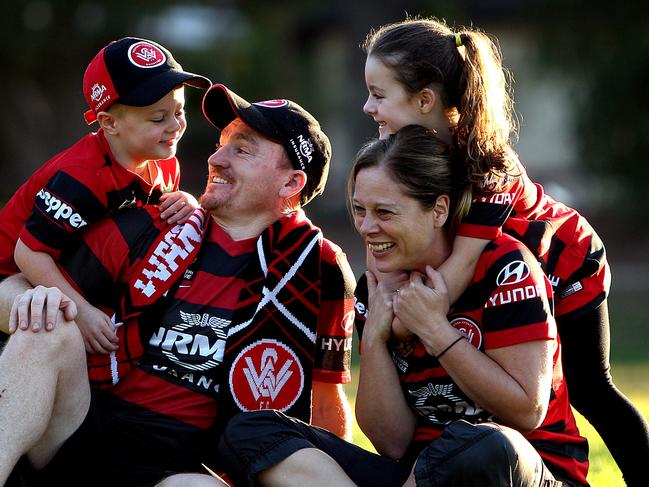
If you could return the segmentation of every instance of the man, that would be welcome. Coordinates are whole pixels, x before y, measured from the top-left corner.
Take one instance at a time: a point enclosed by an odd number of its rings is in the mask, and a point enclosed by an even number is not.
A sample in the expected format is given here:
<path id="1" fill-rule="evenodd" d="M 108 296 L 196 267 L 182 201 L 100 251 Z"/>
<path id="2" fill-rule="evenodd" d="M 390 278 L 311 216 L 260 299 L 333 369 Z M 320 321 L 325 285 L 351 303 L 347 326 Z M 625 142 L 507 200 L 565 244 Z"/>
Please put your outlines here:
<path id="1" fill-rule="evenodd" d="M 165 226 L 156 208 L 144 207 L 121 211 L 89 231 L 62 259 L 64 273 L 92 302 L 114 317 L 121 338 L 118 353 L 86 358 L 80 332 L 71 323 L 75 306 L 56 289 L 29 289 L 25 282 L 10 278 L 3 283 L 0 304 L 7 308 L 8 298 L 26 290 L 16 301 L 9 328 L 13 333 L 0 359 L 0 484 L 5 481 L 17 461 L 32 467 L 28 475 L 75 484 L 153 485 L 165 478 L 160 485 L 223 485 L 219 480 L 206 476 L 201 463 L 218 470 L 217 446 L 221 428 L 235 412 L 265 408 L 278 409 L 326 428 L 343 437 L 349 436 L 349 410 L 340 384 L 348 380 L 354 279 L 344 254 L 310 223 L 300 208 L 324 190 L 331 152 L 329 141 L 314 118 L 295 103 L 281 99 L 251 104 L 221 85 L 215 85 L 203 100 L 204 116 L 222 132 L 216 152 L 208 159 L 209 175 L 201 206 L 184 226 Z M 30 333 L 28 325 L 46 315 L 45 324 L 54 322 L 58 312 L 66 322 L 47 332 Z"/>

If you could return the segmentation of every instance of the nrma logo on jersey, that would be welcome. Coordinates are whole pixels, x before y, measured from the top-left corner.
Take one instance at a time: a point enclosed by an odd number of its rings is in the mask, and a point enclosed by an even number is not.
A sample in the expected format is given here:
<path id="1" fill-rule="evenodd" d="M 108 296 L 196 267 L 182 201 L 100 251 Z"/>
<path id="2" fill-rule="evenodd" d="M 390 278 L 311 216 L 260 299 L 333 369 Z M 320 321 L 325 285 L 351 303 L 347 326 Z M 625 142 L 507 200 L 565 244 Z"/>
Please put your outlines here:
<path id="1" fill-rule="evenodd" d="M 175 324 L 170 328 L 161 325 L 157 332 L 153 333 L 149 341 L 150 346 L 158 347 L 163 355 L 174 364 L 186 371 L 204 372 L 217 366 L 223 361 L 227 332 L 230 320 L 211 316 L 207 313 L 187 313 L 180 310 L 181 323 Z"/>
<path id="2" fill-rule="evenodd" d="M 270 339 L 262 339 L 248 346 L 241 351 L 233 363 L 229 376 L 229 381 L 235 402 L 242 411 L 250 411 L 262 409 L 276 409 L 282 411 L 286 411 L 297 401 L 304 387 L 304 372 L 301 364 L 295 353 L 286 345 L 276 340 Z"/>
<path id="3" fill-rule="evenodd" d="M 57 221 L 65 223 L 76 229 L 80 228 L 88 224 L 86 222 L 79 213 L 75 212 L 73 208 L 60 199 L 56 197 L 44 189 L 41 189 L 36 196 L 38 206 L 42 208 L 46 213 Z"/>

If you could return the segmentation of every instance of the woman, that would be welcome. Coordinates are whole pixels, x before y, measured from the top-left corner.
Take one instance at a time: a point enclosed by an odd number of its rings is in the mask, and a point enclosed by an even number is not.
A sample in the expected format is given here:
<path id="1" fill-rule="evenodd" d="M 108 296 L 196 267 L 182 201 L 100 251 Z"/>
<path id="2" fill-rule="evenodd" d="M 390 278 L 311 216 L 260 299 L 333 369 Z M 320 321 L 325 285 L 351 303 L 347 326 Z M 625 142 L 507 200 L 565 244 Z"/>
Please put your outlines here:
<path id="1" fill-rule="evenodd" d="M 455 229 L 468 204 L 467 179 L 444 145 L 428 129 L 409 125 L 387 139 L 371 142 L 358 153 L 350 177 L 354 222 L 384 279 L 379 283 L 370 271 L 359 285 L 356 310 L 361 326 L 361 365 L 356 410 L 358 422 L 381 456 L 363 452 L 327 433 L 273 412 L 247 413 L 234 419 L 228 426 L 219 447 L 236 480 L 254 479 L 261 485 L 404 485 L 587 485 L 587 443 L 579 436 L 569 404 L 559 361 L 560 348 L 550 310 L 550 286 L 534 257 L 522 244 L 506 234 L 493 240 L 480 255 L 472 281 L 448 314 L 448 296 L 442 275 L 433 270 L 451 254 Z M 391 328 L 396 318 L 412 337 L 397 340 Z"/>
<path id="2" fill-rule="evenodd" d="M 418 124 L 435 131 L 441 139 L 462 151 L 477 195 L 455 238 L 453 251 L 439 267 L 448 285 L 451 304 L 464 291 L 477 259 L 485 245 L 504 230 L 522 240 L 539 259 L 554 288 L 555 316 L 563 348 L 563 364 L 573 406 L 596 428 L 618 464 L 628 486 L 646 486 L 645 466 L 649 455 L 649 427 L 642 415 L 614 385 L 609 364 L 610 333 L 607 300 L 610 277 L 604 246 L 595 231 L 579 213 L 546 195 L 541 185 L 532 182 L 509 142 L 516 128 L 508 74 L 502 64 L 498 46 L 489 36 L 474 28 L 452 29 L 442 21 L 418 18 L 383 26 L 368 36 L 363 46 L 366 53 L 365 79 L 369 94 L 363 110 L 378 123 L 380 139 L 409 124 Z M 547 222 L 555 227 L 551 239 L 538 239 L 536 220 Z M 397 320 L 394 331 L 400 333 Z M 369 254 L 368 265 L 373 265 Z"/>

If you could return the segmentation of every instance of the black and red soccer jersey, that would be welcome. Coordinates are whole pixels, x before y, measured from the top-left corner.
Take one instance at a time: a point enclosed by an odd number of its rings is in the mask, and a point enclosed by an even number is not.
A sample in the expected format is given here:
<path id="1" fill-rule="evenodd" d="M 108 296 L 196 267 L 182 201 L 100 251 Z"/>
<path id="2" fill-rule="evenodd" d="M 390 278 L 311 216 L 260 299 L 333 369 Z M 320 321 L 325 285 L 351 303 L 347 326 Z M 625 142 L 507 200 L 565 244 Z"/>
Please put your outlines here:
<path id="1" fill-rule="evenodd" d="M 57 259 L 69 235 L 101 219 L 114 210 L 143 203 L 155 204 L 162 193 L 178 190 L 180 176 L 179 165 L 176 158 L 154 161 L 149 166 L 151 184 L 115 161 L 103 133 L 99 131 L 86 136 L 71 147 L 52 158 L 34 173 L 6 204 L 0 213 L 0 275 L 10 275 L 19 271 L 13 259 L 14 250 L 18 237 L 33 251 L 45 252 Z"/>
<path id="2" fill-rule="evenodd" d="M 111 391 L 115 396 L 137 405 L 151 417 L 158 415 L 174 419 L 176 428 L 183 424 L 202 430 L 209 428 L 217 419 L 219 391 L 228 386 L 227 372 L 221 366 L 235 327 L 233 320 L 238 310 L 251 304 L 240 300 L 242 290 L 253 276 L 249 264 L 255 255 L 257 239 L 234 241 L 216 224 L 211 221 L 195 262 L 186 269 L 183 276 L 158 303 L 150 306 L 138 319 L 138 334 L 126 336 L 123 340 L 140 340 L 143 352 L 135 368 L 121 379 Z M 124 286 L 161 233 L 168 228 L 161 220 L 156 208 L 142 207 L 127 210 L 97 224 L 83 235 L 83 242 L 70 252 L 64 251 L 61 261 L 63 272 L 91 302 L 110 312 L 118 307 L 127 291 Z M 315 355 L 313 380 L 332 383 L 344 383 L 350 380 L 350 360 L 353 317 L 353 276 L 342 250 L 324 239 L 321 253 L 320 309 L 318 316 L 316 341 L 312 345 Z M 241 356 L 241 375 L 233 384 L 233 395 L 248 408 L 273 407 L 288 404 L 301 390 L 299 363 L 290 348 L 275 341 L 271 345 L 252 342 Z"/>
<path id="3" fill-rule="evenodd" d="M 488 244 L 477 264 L 473 280 L 448 315 L 449 322 L 465 336 L 470 343 L 483 352 L 493 348 L 506 347 L 533 340 L 551 340 L 556 342 L 553 358 L 554 370 L 551 396 L 546 416 L 540 427 L 526 436 L 553 471 L 558 472 L 581 483 L 585 483 L 588 466 L 587 457 L 588 450 L 587 441 L 580 436 L 569 403 L 567 390 L 561 370 L 560 346 L 551 312 L 551 288 L 534 257 L 520 242 L 506 234 Z M 422 344 L 418 343 L 409 349 L 391 343 L 392 357 L 399 374 L 405 396 L 411 408 L 416 411 L 418 423 L 413 440 L 413 451 L 418 451 L 440 436 L 442 431 L 450 422 L 461 419 L 475 423 L 499 420 L 468 397 L 454 382 L 435 358 L 427 354 Z M 359 333 L 367 311 L 362 299 L 366 299 L 366 289 L 359 284 L 356 308 Z"/>
<path id="4" fill-rule="evenodd" d="M 498 182 L 498 189 L 487 181 L 483 184 L 485 191 L 474 196 L 470 210 L 459 229 L 458 235 L 492 240 L 504 231 L 518 238 L 537 256 L 553 287 L 555 304 L 555 316 L 567 317 L 572 314 L 578 315 L 596 308 L 606 299 L 610 286 L 610 273 L 606 258 L 604 246 L 597 234 L 584 218 L 575 210 L 553 199 L 545 193 L 542 186 L 530 180 L 522 164 L 518 162 L 513 176 Z"/>
<path id="5" fill-rule="evenodd" d="M 544 193 L 541 185 L 536 184 L 537 195 L 536 202 L 533 206 L 519 210 L 515 209 L 511 216 L 504 225 L 504 231 L 514 236 L 525 244 L 537 257 L 550 281 L 554 291 L 555 316 L 565 318 L 579 315 L 597 308 L 607 297 L 610 286 L 610 271 L 606 258 L 604 245 L 592 227 L 577 211 L 553 199 Z"/>

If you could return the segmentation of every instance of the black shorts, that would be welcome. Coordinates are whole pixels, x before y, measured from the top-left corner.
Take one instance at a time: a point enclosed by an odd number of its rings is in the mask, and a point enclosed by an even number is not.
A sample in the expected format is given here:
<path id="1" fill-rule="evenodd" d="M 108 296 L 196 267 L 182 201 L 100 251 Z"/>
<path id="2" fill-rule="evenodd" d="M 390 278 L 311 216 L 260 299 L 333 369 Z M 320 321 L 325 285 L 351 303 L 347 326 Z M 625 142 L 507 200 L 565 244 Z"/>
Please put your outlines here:
<path id="1" fill-rule="evenodd" d="M 43 469 L 37 471 L 32 468 L 26 457 L 22 458 L 10 479 L 14 484 L 7 482 L 7 487 L 53 485 L 80 486 L 142 487 L 154 485 L 164 478 L 177 473 L 206 473 L 200 462 L 215 467 L 213 463 L 202 457 L 210 453 L 215 457 L 218 438 L 205 432 L 197 437 L 196 432 L 169 426 L 175 422 L 151 412 L 147 418 L 143 413 L 143 409 L 107 394 L 93 394 L 89 411 L 81 425 Z M 140 425 L 130 419 L 138 416 Z"/>
<path id="2" fill-rule="evenodd" d="M 252 485 L 257 474 L 275 465 L 300 449 L 309 448 L 316 448 L 326 453 L 336 461 L 355 484 L 359 486 L 385 487 L 400 486 L 408 477 L 411 466 L 373 453 L 345 441 L 328 431 L 305 423 L 277 411 L 265 410 L 238 414 L 228 423 L 219 443 L 219 457 L 229 478 L 233 480 L 236 486 Z"/>

